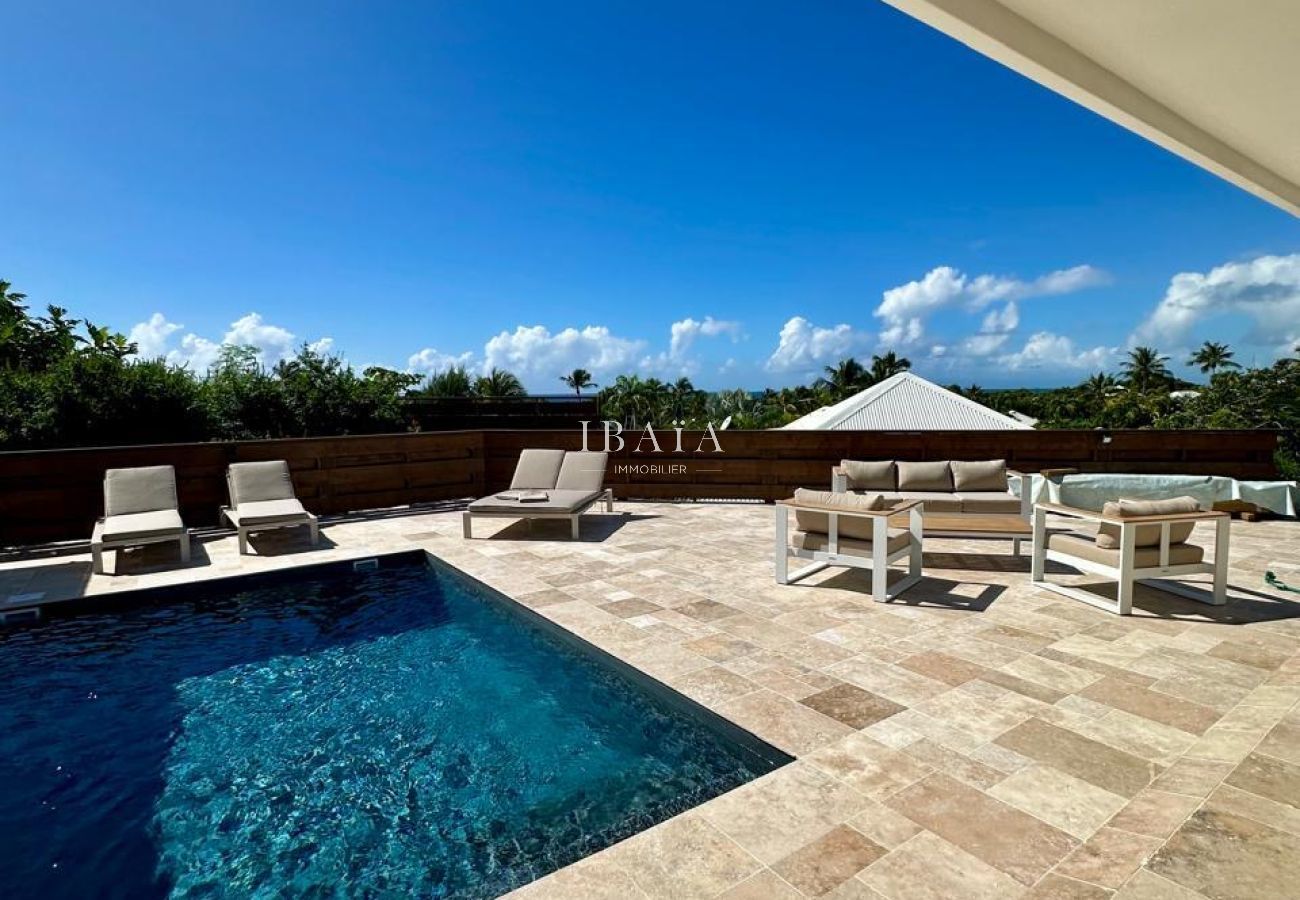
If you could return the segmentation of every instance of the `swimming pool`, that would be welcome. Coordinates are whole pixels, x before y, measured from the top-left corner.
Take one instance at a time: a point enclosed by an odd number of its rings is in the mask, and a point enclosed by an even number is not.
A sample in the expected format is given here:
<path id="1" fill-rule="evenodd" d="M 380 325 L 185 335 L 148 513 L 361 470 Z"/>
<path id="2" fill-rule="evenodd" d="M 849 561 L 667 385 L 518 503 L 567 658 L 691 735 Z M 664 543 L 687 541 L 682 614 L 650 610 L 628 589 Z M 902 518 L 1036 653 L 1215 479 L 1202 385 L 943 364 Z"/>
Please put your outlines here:
<path id="1" fill-rule="evenodd" d="M 441 564 L 409 556 L 364 573 L 336 570 L 259 582 L 187 588 L 185 593 L 0 632 L 0 755 L 7 773 L 0 799 L 0 894 L 6 897 L 175 896 L 496 896 L 789 762 L 785 755 L 627 669 Z"/>

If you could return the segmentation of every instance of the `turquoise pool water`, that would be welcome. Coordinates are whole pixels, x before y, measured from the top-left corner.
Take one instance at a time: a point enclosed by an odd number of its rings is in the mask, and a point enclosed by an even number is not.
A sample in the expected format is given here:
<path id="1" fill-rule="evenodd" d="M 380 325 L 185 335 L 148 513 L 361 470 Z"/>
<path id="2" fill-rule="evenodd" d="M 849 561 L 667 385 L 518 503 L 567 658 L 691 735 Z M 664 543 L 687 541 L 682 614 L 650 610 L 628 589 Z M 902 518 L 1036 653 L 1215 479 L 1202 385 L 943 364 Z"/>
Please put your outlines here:
<path id="1" fill-rule="evenodd" d="M 361 575 L 346 570 L 240 588 L 204 588 L 105 612 L 87 612 L 0 634 L 0 758 L 6 771 L 0 805 L 0 896 L 17 897 L 381 896 L 492 897 L 529 881 L 784 764 L 789 758 L 545 628 L 456 572 L 410 559 Z"/>

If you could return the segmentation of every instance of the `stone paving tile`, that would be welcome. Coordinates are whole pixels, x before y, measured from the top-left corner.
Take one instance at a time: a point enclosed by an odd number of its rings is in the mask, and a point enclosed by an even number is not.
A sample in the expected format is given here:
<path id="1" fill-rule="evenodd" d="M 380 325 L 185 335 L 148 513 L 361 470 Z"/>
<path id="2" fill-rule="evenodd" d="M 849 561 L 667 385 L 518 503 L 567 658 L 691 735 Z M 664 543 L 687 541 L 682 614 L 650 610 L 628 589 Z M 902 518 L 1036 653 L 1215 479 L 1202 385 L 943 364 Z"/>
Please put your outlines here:
<path id="1" fill-rule="evenodd" d="M 1028 886 L 1033 884 L 1078 844 L 1067 834 L 988 795 L 945 775 L 936 773 L 889 798 L 888 805 L 923 827 Z"/>
<path id="2" fill-rule="evenodd" d="M 1208 608 L 1141 588 L 1134 617 L 1119 618 L 1032 587 L 1025 562 L 984 541 L 927 541 L 926 579 L 897 603 L 875 605 L 860 574 L 829 570 L 799 586 L 776 586 L 771 574 L 771 508 L 753 504 L 618 504 L 618 513 L 585 517 L 582 540 L 570 542 L 565 528 L 482 522 L 479 540 L 464 541 L 455 505 L 325 521 L 317 550 L 285 530 L 254 542 L 257 555 L 240 557 L 232 535 L 214 532 L 197 539 L 194 565 L 181 569 L 163 544 L 121 556 L 122 576 L 92 576 L 85 553 L 0 562 L 0 606 L 12 595 L 93 596 L 422 548 L 800 759 L 796 762 L 522 889 L 529 898 L 712 896 L 780 898 L 803 895 L 771 867 L 787 863 L 791 877 L 828 900 L 909 900 L 913 897 L 1148 897 L 1237 896 L 1227 881 L 1263 888 L 1291 884 L 1300 830 L 1300 603 L 1263 585 L 1263 571 L 1296 557 L 1300 526 L 1292 522 L 1233 523 L 1229 606 Z M 1159 871 L 1139 867 L 1168 841 Z M 1255 835 L 1245 848 L 1231 843 L 1243 834 Z"/>

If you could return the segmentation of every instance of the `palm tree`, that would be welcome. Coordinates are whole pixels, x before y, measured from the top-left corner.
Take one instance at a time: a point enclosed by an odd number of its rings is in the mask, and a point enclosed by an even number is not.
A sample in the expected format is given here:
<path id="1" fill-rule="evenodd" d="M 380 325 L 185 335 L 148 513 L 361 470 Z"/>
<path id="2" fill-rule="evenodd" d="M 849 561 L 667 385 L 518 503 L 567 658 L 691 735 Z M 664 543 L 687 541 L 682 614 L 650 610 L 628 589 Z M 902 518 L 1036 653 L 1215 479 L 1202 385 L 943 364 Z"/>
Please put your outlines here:
<path id="1" fill-rule="evenodd" d="M 443 371 L 432 373 L 421 390 L 422 394 L 432 397 L 469 397 L 474 391 L 474 383 L 464 366 L 453 366 Z"/>
<path id="2" fill-rule="evenodd" d="M 869 374 L 859 360 L 850 357 L 840 360 L 835 366 L 825 366 L 825 376 L 818 380 L 818 384 L 828 389 L 835 399 L 842 399 L 862 389 L 868 385 Z"/>
<path id="3" fill-rule="evenodd" d="M 910 370 L 911 366 L 910 359 L 899 357 L 893 350 L 887 352 L 884 356 L 874 355 L 872 359 L 870 374 L 870 383 L 875 384 L 900 373 Z"/>
<path id="4" fill-rule="evenodd" d="M 493 367 L 486 376 L 481 376 L 476 380 L 474 388 L 475 394 L 481 397 L 518 397 L 525 396 L 526 392 L 519 379 L 512 373 L 503 369 Z"/>
<path id="5" fill-rule="evenodd" d="M 1100 406 L 1112 395 L 1118 386 L 1118 382 L 1111 374 L 1099 373 L 1088 378 L 1080 387 L 1081 392 L 1091 401 Z"/>
<path id="6" fill-rule="evenodd" d="M 581 368 L 576 368 L 568 375 L 560 376 L 560 380 L 570 388 L 574 390 L 576 394 L 580 396 L 583 388 L 594 388 L 599 386 L 594 381 L 590 372 Z"/>
<path id="7" fill-rule="evenodd" d="M 1197 366 L 1201 372 L 1213 376 L 1218 370 L 1227 368 L 1238 369 L 1242 367 L 1233 360 L 1234 353 L 1227 344 L 1210 341 L 1205 341 L 1201 347 L 1193 353 L 1187 364 Z"/>
<path id="8" fill-rule="evenodd" d="M 1153 347 L 1139 346 L 1129 351 L 1128 359 L 1120 365 L 1130 388 L 1140 392 L 1145 392 L 1154 388 L 1167 386 L 1171 378 L 1171 374 L 1167 366 L 1168 357 L 1160 355 Z"/>
<path id="9" fill-rule="evenodd" d="M 672 420 L 679 422 L 685 421 L 693 413 L 699 393 L 688 377 L 682 377 L 668 387 L 668 401 L 671 408 Z"/>

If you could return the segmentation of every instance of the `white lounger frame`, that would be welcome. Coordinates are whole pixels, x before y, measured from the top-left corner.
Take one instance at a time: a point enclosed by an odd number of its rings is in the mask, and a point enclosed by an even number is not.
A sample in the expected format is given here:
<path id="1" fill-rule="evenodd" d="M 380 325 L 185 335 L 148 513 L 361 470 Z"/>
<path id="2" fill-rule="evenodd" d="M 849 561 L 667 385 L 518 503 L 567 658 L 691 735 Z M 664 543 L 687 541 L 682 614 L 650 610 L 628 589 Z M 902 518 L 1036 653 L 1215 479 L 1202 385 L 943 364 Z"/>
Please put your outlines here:
<path id="1" fill-rule="evenodd" d="M 106 520 L 102 517 L 96 520 L 91 539 L 92 568 L 93 574 L 104 574 L 104 551 L 157 543 L 178 542 L 182 563 L 188 564 L 191 558 L 189 529 L 183 528 L 179 531 L 148 538 L 106 539 L 102 538 L 102 530 Z"/>
<path id="2" fill-rule="evenodd" d="M 317 546 L 319 542 L 319 526 L 317 516 L 309 512 L 297 517 L 280 521 L 254 524 L 241 523 L 237 509 L 223 506 L 220 513 L 237 529 L 239 555 L 248 555 L 248 535 L 281 528 L 307 526 L 309 530 L 309 538 L 311 546 Z"/>
<path id="3" fill-rule="evenodd" d="M 477 518 L 548 519 L 568 519 L 571 524 L 571 538 L 576 541 L 580 535 L 579 517 L 598 502 L 604 502 L 606 512 L 613 512 L 613 495 L 612 488 L 605 488 L 588 502 L 573 511 L 528 512 L 522 504 L 519 510 L 493 510 L 473 511 L 466 509 L 462 514 L 463 538 L 472 539 L 472 519 Z"/>
<path id="4" fill-rule="evenodd" d="M 1192 600 L 1216 606 L 1225 604 L 1229 555 L 1230 514 L 1221 512 L 1202 512 L 1121 518 L 1107 517 L 1100 513 L 1052 504 L 1039 504 L 1034 508 L 1031 581 L 1036 585 L 1103 610 L 1121 615 L 1131 615 L 1135 583 L 1142 580 L 1152 587 Z M 1119 566 L 1113 567 L 1048 548 L 1046 518 L 1049 513 L 1093 522 L 1117 525 L 1120 529 Z M 1170 526 L 1190 521 L 1215 521 L 1216 531 L 1213 560 L 1189 564 L 1169 565 Z M 1112 602 L 1089 591 L 1047 581 L 1045 571 L 1046 561 L 1059 562 L 1090 574 L 1100 575 L 1118 583 L 1117 602 Z M 1138 569 L 1134 566 L 1136 532 L 1140 525 L 1158 525 L 1161 530 L 1159 566 Z M 1164 579 L 1207 573 L 1214 575 L 1211 592 Z"/>
<path id="5" fill-rule="evenodd" d="M 893 600 L 920 581 L 922 575 L 923 527 L 921 504 L 917 500 L 893 509 L 877 510 L 854 510 L 843 507 L 829 507 L 788 501 L 777 501 L 775 521 L 775 576 L 777 584 L 790 584 L 831 566 L 865 569 L 871 572 L 872 597 L 877 603 Z M 825 513 L 828 517 L 827 550 L 812 550 L 792 547 L 789 543 L 789 512 L 791 508 Z M 839 516 L 872 519 L 872 555 L 868 557 L 851 553 L 839 553 Z M 905 511 L 909 513 L 909 544 L 891 553 L 887 553 L 889 517 Z M 888 583 L 888 564 L 904 556 L 908 557 L 908 574 L 891 589 Z M 792 572 L 788 570 L 788 558 L 792 555 L 799 558 L 813 560 L 812 564 Z"/>

